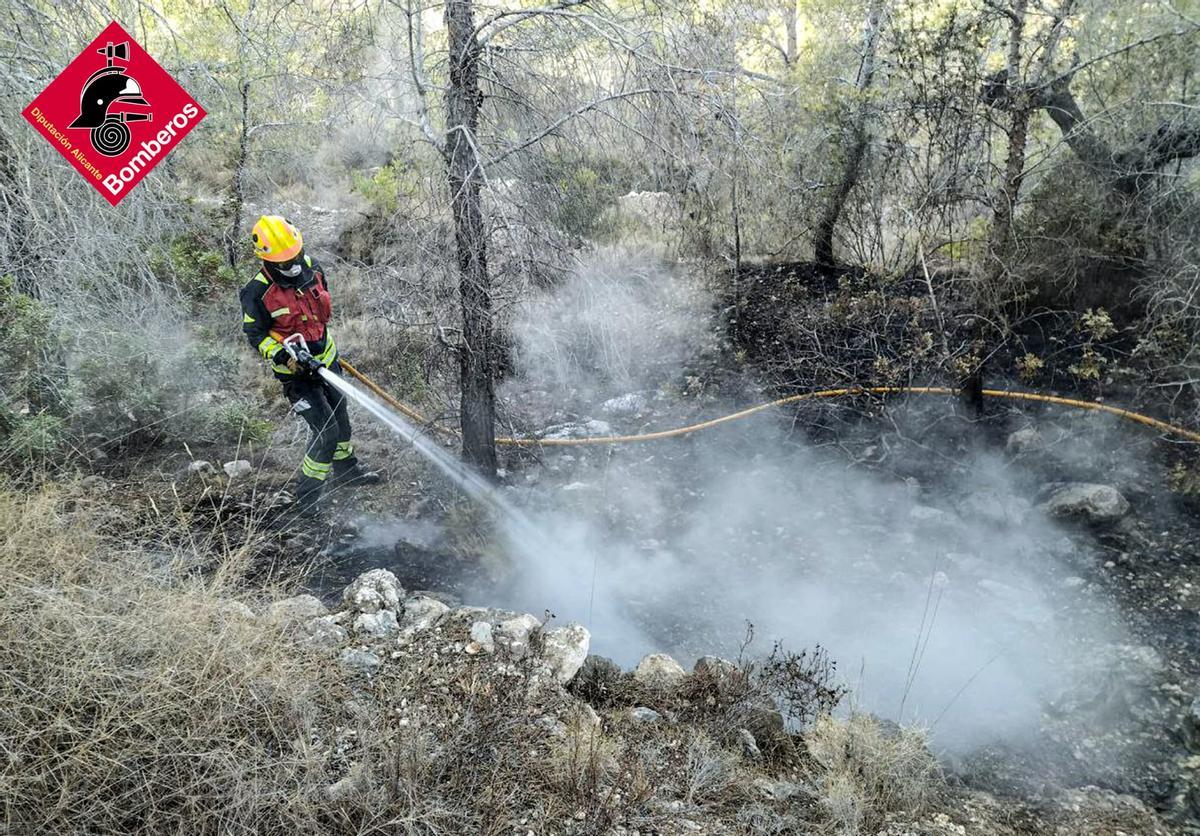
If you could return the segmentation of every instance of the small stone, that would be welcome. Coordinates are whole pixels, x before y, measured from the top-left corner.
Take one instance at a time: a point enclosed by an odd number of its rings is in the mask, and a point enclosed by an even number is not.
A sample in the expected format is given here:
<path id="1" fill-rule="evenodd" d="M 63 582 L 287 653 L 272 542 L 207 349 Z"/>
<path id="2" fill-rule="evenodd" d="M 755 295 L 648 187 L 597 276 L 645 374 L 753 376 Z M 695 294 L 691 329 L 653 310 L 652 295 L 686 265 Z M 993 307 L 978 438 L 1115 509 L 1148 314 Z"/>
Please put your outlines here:
<path id="1" fill-rule="evenodd" d="M 1044 439 L 1041 433 L 1034 427 L 1027 427 L 1011 433 L 1007 438 L 1005 447 L 1007 452 L 1014 455 L 1019 455 L 1040 450 L 1044 447 Z"/>
<path id="2" fill-rule="evenodd" d="M 601 406 L 601 411 L 610 415 L 635 415 L 645 409 L 647 404 L 646 397 L 639 393 L 634 392 L 607 400 Z"/>
<path id="3" fill-rule="evenodd" d="M 107 493 L 110 489 L 108 482 L 102 477 L 98 475 L 91 475 L 81 480 L 80 487 L 84 492 L 91 494 L 102 494 Z"/>
<path id="4" fill-rule="evenodd" d="M 234 460 L 223 464 L 223 470 L 231 480 L 243 478 L 253 472 L 253 466 L 248 460 Z"/>
<path id="5" fill-rule="evenodd" d="M 353 623 L 354 632 L 361 636 L 368 636 L 374 639 L 383 640 L 393 637 L 399 633 L 400 629 L 394 612 L 390 610 L 380 610 L 370 613 L 362 613 L 357 616 Z"/>
<path id="6" fill-rule="evenodd" d="M 357 648 L 347 648 L 339 655 L 339 661 L 345 666 L 366 673 L 370 673 L 377 669 L 382 663 L 380 657 L 373 652 Z"/>
<path id="7" fill-rule="evenodd" d="M 243 602 L 235 600 L 225 600 L 219 605 L 218 610 L 224 617 L 245 620 L 252 620 L 257 617 L 251 608 Z"/>
<path id="8" fill-rule="evenodd" d="M 651 724 L 656 723 L 662 720 L 662 715 L 657 711 L 651 708 L 643 706 L 639 706 L 628 709 L 628 715 L 632 721 L 639 724 Z"/>
<path id="9" fill-rule="evenodd" d="M 669 689 L 674 688 L 681 684 L 686 675 L 684 669 L 670 656 L 666 654 L 649 654 L 642 659 L 634 670 L 633 677 L 636 682 L 649 687 L 659 689 Z"/>
<path id="10" fill-rule="evenodd" d="M 307 594 L 303 594 L 275 602 L 268 606 L 265 614 L 268 621 L 279 624 L 301 622 L 326 615 L 328 612 L 324 604 L 314 596 Z"/>
<path id="11" fill-rule="evenodd" d="M 569 625 L 542 633 L 541 656 L 559 683 L 566 684 L 575 676 L 586 658 L 590 640 L 590 634 L 587 629 L 577 624 Z"/>
<path id="12" fill-rule="evenodd" d="M 478 621 L 471 625 L 470 633 L 470 637 L 473 644 L 477 647 L 479 652 L 490 654 L 494 651 L 495 647 L 492 628 L 488 622 L 482 621 Z"/>
<path id="13" fill-rule="evenodd" d="M 203 460 L 195 460 L 190 462 L 179 471 L 175 477 L 175 481 L 184 482 L 192 480 L 201 480 L 215 476 L 217 472 L 216 468 L 209 461 Z"/>
<path id="14" fill-rule="evenodd" d="M 404 592 L 403 588 L 394 574 L 387 569 L 372 569 L 360 575 L 343 590 L 343 601 L 351 609 L 357 612 L 368 613 L 382 609 L 395 610 L 399 608 Z"/>

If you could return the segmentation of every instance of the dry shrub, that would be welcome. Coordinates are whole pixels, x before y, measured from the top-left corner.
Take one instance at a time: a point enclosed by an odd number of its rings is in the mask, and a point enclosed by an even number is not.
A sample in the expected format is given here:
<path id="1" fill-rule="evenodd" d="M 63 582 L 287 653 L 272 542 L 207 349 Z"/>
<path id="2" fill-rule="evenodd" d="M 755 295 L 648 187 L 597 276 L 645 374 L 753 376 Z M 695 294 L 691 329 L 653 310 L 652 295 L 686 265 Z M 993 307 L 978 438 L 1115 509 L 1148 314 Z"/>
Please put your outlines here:
<path id="1" fill-rule="evenodd" d="M 0 788 L 4 819 L 17 833 L 204 833 L 297 832 L 310 817 L 309 803 L 324 785 L 318 744 L 325 732 L 316 725 L 322 696 L 311 656 L 298 652 L 273 629 L 197 580 L 181 581 L 151 569 L 145 553 L 121 554 L 94 535 L 99 511 L 74 510 L 54 488 L 23 495 L 0 493 L 0 572 L 5 581 L 0 599 Z"/>
<path id="2" fill-rule="evenodd" d="M 820 718 L 804 738 L 812 760 L 810 777 L 817 790 L 824 823 L 830 832 L 848 836 L 875 832 L 889 812 L 919 815 L 934 801 L 941 785 L 941 776 L 936 760 L 927 748 L 922 731 L 883 723 L 870 715 L 855 714 L 848 719 Z"/>

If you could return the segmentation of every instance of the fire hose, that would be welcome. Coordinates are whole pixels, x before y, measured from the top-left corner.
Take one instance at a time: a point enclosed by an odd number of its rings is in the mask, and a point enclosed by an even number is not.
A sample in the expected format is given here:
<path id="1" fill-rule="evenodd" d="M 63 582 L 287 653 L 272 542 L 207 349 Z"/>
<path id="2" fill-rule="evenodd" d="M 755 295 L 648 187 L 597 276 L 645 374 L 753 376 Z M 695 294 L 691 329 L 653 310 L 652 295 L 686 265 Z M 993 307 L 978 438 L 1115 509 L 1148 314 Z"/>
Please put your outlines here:
<path id="1" fill-rule="evenodd" d="M 773 408 L 809 400 L 862 395 L 920 394 L 950 396 L 958 396 L 961 390 L 950 387 L 920 386 L 890 386 L 860 387 L 856 386 L 799 393 L 763 403 L 719 417 L 682 427 L 629 435 L 570 438 L 504 437 L 495 439 L 497 444 L 511 446 L 576 446 L 633 443 L 659 440 L 686 435 L 742 419 Z M 1200 433 L 1144 414 L 1098 402 L 1028 392 L 992 389 L 982 389 L 982 396 L 1003 399 L 1049 403 L 1087 410 L 1105 412 L 1200 444 Z M 417 423 L 443 435 L 456 436 L 456 431 L 434 424 L 390 395 L 343 358 L 339 358 L 340 365 L 352 376 L 392 407 Z"/>

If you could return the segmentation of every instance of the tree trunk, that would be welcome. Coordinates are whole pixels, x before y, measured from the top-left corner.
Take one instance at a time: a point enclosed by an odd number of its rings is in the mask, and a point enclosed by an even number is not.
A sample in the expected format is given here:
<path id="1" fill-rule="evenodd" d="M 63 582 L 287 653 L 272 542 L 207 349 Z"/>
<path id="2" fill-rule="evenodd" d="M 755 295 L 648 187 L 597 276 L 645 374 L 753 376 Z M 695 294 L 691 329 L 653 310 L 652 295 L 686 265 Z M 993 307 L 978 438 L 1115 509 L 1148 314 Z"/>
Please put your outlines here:
<path id="1" fill-rule="evenodd" d="M 1021 61 L 1027 5 L 1027 0 L 1013 0 L 1009 14 L 1010 26 L 1004 96 L 1008 103 L 1010 120 L 1007 132 L 1008 148 L 1003 177 L 992 199 L 993 219 L 989 250 L 992 260 L 990 278 L 998 278 L 1004 271 L 1012 239 L 1012 226 L 1024 172 L 1027 137 L 1032 110 L 1029 93 L 1021 82 Z"/>
<path id="2" fill-rule="evenodd" d="M 234 168 L 228 212 L 229 216 L 226 240 L 227 258 L 231 267 L 236 266 L 239 249 L 239 243 L 242 239 L 241 225 L 244 202 L 244 183 L 245 171 L 248 158 L 249 132 L 249 82 L 243 81 L 240 86 L 241 104 L 241 119 L 238 150 Z"/>
<path id="3" fill-rule="evenodd" d="M 796 63 L 798 48 L 798 12 L 796 0 L 787 0 L 784 4 L 782 9 L 785 27 L 785 64 L 790 68 Z"/>
<path id="4" fill-rule="evenodd" d="M 478 78 L 479 45 L 475 37 L 472 0 L 446 0 L 445 16 L 449 41 L 449 83 L 446 93 L 447 130 L 445 151 L 455 233 L 464 337 L 459 346 L 461 385 L 460 418 L 463 441 L 462 457 L 489 478 L 495 477 L 497 466 L 495 443 L 495 409 L 493 383 L 493 318 L 490 279 L 487 268 L 486 235 L 481 204 L 482 164 L 475 141 L 480 101 Z"/>
<path id="5" fill-rule="evenodd" d="M 854 115 L 846 133 L 846 155 L 840 177 L 818 221 L 814 237 L 814 258 L 819 263 L 832 265 L 834 261 L 833 244 L 834 232 L 850 194 L 859 181 L 870 138 L 868 127 L 870 108 L 867 97 L 874 79 L 878 42 L 883 16 L 883 0 L 870 0 L 864 25 L 862 58 L 856 85 L 857 102 Z"/>

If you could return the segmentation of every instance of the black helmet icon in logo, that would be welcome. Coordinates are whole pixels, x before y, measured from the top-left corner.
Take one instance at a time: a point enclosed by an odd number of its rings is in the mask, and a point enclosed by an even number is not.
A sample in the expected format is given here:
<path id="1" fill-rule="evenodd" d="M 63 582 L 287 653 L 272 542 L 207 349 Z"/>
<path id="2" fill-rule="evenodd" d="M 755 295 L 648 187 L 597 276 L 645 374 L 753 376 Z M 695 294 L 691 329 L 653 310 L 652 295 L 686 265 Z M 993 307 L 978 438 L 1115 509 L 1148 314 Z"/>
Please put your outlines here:
<path id="1" fill-rule="evenodd" d="M 128 61 L 128 41 L 115 45 L 110 42 L 105 47 L 96 50 L 106 57 L 106 66 L 92 74 L 84 85 L 80 100 L 80 115 L 67 127 L 75 129 L 90 129 L 91 144 L 97 152 L 110 157 L 119 156 L 129 147 L 131 136 L 126 122 L 151 122 L 152 113 L 122 112 L 110 114 L 109 109 L 114 104 L 149 106 L 149 102 L 144 99 L 140 85 L 122 67 L 114 66 L 114 60 Z"/>

